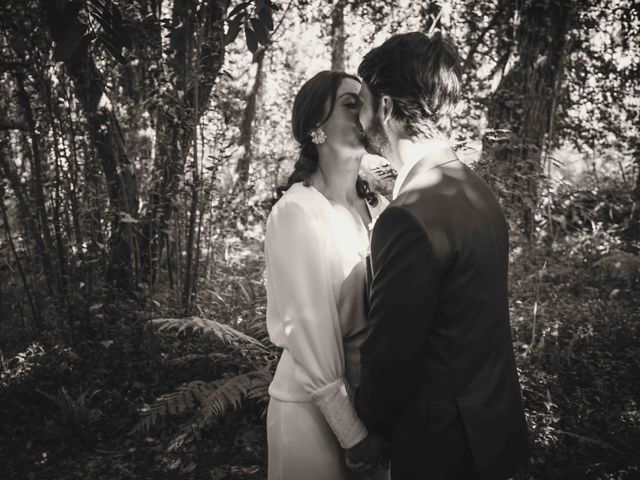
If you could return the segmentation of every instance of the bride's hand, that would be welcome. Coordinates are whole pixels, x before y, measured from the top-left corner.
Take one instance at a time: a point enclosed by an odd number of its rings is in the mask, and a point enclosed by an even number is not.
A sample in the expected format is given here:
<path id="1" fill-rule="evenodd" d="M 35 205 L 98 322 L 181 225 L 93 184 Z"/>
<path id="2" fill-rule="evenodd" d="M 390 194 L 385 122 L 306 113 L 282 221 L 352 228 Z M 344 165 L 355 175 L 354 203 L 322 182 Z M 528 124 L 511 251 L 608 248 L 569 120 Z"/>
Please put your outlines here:
<path id="1" fill-rule="evenodd" d="M 379 436 L 371 433 L 357 444 L 349 449 L 345 453 L 345 458 L 347 466 L 351 472 L 358 476 L 363 475 L 371 474 L 372 471 L 381 461 L 383 450 L 383 439 Z"/>

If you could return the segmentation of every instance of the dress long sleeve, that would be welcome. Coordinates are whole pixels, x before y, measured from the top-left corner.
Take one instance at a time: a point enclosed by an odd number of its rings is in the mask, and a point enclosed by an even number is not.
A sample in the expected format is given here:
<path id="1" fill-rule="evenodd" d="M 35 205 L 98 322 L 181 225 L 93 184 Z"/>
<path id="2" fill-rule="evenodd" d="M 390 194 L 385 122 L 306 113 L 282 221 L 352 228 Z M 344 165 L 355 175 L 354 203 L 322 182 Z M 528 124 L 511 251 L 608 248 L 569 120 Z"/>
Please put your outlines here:
<path id="1" fill-rule="evenodd" d="M 345 378 L 343 342 L 331 272 L 330 259 L 331 252 L 324 237 L 323 222 L 306 207 L 291 199 L 282 198 L 273 209 L 267 223 L 265 250 L 267 270 L 267 322 L 272 341 L 286 350 L 293 360 L 296 381 L 311 397 L 322 412 L 343 448 L 349 448 L 362 440 L 367 434 L 366 428 L 357 415 L 348 383 Z"/>

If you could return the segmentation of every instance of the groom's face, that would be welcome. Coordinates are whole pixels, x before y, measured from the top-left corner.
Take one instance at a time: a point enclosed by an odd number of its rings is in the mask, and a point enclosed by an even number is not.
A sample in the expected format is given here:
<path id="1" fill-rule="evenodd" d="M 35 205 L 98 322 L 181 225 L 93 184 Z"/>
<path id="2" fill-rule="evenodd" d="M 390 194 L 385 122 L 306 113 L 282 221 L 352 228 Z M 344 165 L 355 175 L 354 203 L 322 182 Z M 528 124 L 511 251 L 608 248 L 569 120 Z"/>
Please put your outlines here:
<path id="1" fill-rule="evenodd" d="M 391 152 L 391 145 L 387 134 L 385 131 L 380 110 L 376 104 L 379 100 L 375 100 L 365 82 L 363 82 L 359 94 L 361 101 L 361 108 L 359 114 L 359 118 L 362 129 L 363 144 L 368 153 L 384 157 L 389 159 Z"/>

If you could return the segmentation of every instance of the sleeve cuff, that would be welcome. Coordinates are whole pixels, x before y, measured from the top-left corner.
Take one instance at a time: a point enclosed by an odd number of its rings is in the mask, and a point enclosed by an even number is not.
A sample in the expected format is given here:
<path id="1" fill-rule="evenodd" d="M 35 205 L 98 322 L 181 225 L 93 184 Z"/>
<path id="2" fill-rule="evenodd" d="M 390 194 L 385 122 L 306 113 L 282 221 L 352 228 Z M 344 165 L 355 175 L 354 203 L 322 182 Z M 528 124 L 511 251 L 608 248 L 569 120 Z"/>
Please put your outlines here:
<path id="1" fill-rule="evenodd" d="M 319 408 L 336 436 L 342 448 L 347 449 L 353 447 L 365 438 L 368 434 L 367 430 L 364 424 L 357 415 L 353 401 L 353 396 L 350 387 L 343 377 L 313 393 L 312 397 L 315 403 Z"/>

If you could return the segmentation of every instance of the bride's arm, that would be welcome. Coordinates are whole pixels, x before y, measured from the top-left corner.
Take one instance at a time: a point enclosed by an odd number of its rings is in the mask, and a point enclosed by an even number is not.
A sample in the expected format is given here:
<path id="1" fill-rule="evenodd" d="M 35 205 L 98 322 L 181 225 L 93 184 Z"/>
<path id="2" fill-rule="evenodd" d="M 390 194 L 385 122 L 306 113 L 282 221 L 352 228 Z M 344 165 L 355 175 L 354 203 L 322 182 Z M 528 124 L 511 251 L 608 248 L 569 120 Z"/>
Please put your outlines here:
<path id="1" fill-rule="evenodd" d="M 277 317 L 269 321 L 281 322 L 284 345 L 294 360 L 296 380 L 311 396 L 324 415 L 343 448 L 350 448 L 367 436 L 367 429 L 357 416 L 344 371 L 344 358 L 342 336 L 330 272 L 326 243 L 323 239 L 323 223 L 291 199 L 284 198 L 274 208 L 267 223 L 265 254 L 267 266 L 267 302 L 275 302 Z"/>

